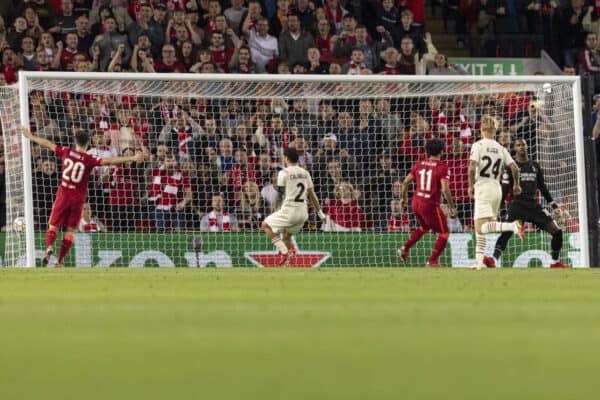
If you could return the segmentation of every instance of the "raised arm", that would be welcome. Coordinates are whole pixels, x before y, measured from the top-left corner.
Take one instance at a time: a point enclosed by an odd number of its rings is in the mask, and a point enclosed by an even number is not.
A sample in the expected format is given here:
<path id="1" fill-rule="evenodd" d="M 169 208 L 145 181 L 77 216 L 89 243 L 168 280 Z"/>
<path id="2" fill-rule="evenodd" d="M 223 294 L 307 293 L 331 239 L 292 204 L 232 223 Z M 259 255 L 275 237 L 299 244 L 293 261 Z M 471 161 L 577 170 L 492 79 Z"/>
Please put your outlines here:
<path id="1" fill-rule="evenodd" d="M 143 161 L 144 157 L 142 153 L 138 153 L 137 155 L 131 156 L 108 157 L 102 159 L 102 165 L 112 165 L 121 164 L 129 162 L 132 162 Z"/>
<path id="2" fill-rule="evenodd" d="M 318 197 L 316 195 L 313 188 L 308 188 L 307 193 L 308 199 L 310 204 L 315 210 L 320 219 L 323 220 L 325 219 L 325 215 L 321 208 Z"/>
<path id="3" fill-rule="evenodd" d="M 56 148 L 57 145 L 49 140 L 36 136 L 28 129 L 22 126 L 21 125 L 18 129 L 21 133 L 22 135 L 26 137 L 31 141 L 38 144 L 39 145 L 47 148 L 54 152 Z"/>

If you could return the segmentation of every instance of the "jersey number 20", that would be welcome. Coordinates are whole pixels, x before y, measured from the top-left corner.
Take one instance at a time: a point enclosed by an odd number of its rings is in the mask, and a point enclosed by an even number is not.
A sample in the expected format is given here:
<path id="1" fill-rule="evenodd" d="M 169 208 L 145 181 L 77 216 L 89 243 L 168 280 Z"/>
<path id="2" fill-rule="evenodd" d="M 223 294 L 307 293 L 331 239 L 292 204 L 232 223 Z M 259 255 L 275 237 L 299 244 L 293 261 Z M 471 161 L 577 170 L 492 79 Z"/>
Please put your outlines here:
<path id="1" fill-rule="evenodd" d="M 79 162 L 75 162 L 70 159 L 66 158 L 64 161 L 64 169 L 62 175 L 63 179 L 68 182 L 79 183 L 82 179 L 85 171 L 85 167 L 83 163 Z"/>

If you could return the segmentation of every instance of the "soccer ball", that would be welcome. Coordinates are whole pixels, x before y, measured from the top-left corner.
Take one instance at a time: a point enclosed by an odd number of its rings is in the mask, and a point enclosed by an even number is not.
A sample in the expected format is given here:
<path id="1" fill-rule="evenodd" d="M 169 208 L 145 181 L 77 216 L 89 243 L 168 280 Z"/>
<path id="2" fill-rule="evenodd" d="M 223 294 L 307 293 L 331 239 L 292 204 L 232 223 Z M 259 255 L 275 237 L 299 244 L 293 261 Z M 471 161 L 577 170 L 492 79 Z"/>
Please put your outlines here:
<path id="1" fill-rule="evenodd" d="M 26 228 L 26 224 L 25 219 L 24 217 L 17 217 L 13 222 L 13 230 L 17 232 L 25 232 Z"/>

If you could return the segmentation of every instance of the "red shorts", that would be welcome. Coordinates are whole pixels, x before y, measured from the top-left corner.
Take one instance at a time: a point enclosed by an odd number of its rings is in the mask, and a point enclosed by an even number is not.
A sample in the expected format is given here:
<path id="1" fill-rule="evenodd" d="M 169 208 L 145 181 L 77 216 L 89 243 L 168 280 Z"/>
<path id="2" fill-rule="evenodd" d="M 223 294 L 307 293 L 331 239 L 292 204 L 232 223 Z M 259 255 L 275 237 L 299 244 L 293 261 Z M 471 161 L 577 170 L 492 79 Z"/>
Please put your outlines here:
<path id="1" fill-rule="evenodd" d="M 430 231 L 438 233 L 448 233 L 447 218 L 439 206 L 440 205 L 422 202 L 413 202 L 412 207 L 420 226 L 427 231 Z"/>
<path id="2" fill-rule="evenodd" d="M 56 199 L 53 205 L 50 217 L 49 224 L 60 228 L 65 227 L 76 229 L 78 229 L 82 214 L 84 203 L 81 199 L 76 199 L 65 197 L 60 199 Z"/>

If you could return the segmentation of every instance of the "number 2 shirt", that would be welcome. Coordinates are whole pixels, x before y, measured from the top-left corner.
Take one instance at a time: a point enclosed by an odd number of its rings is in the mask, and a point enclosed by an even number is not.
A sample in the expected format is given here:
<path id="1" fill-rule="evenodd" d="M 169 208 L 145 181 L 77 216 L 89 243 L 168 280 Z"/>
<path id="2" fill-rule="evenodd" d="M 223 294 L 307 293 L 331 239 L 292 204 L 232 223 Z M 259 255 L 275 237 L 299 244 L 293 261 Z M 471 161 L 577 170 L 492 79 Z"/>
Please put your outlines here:
<path id="1" fill-rule="evenodd" d="M 473 144 L 469 160 L 477 162 L 476 179 L 475 186 L 487 183 L 495 183 L 499 185 L 499 181 L 504 167 L 513 163 L 514 161 L 507 150 L 495 140 L 484 138 Z"/>

